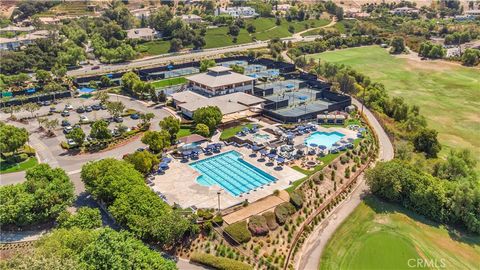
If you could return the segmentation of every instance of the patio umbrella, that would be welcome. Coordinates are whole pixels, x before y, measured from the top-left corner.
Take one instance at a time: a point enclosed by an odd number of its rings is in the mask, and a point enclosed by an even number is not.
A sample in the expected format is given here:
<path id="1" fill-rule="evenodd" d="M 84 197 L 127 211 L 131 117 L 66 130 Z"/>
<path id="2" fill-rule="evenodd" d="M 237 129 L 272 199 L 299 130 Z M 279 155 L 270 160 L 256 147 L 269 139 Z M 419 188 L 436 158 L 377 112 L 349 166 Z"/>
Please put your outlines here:
<path id="1" fill-rule="evenodd" d="M 242 131 L 247 132 L 250 130 L 248 127 L 244 127 L 243 126 Z"/>
<path id="2" fill-rule="evenodd" d="M 167 164 L 169 163 L 163 162 L 159 164 L 159 167 L 163 169 L 166 168 L 168 168 L 169 165 Z"/>
<path id="3" fill-rule="evenodd" d="M 266 155 L 267 153 L 268 152 L 264 149 L 262 149 L 258 152 L 262 155 Z"/>
<path id="4" fill-rule="evenodd" d="M 193 151 L 185 151 L 181 153 L 183 154 L 181 155 L 185 156 L 189 156 L 192 152 Z"/>
<path id="5" fill-rule="evenodd" d="M 316 147 L 319 146 L 315 143 L 312 143 L 308 146 L 312 147 Z"/>
<path id="6" fill-rule="evenodd" d="M 271 153 L 266 156 L 271 159 L 275 158 L 276 154 Z"/>
<path id="7" fill-rule="evenodd" d="M 286 160 L 282 157 L 277 157 L 276 161 L 279 163 L 284 163 L 285 161 Z"/>
<path id="8" fill-rule="evenodd" d="M 162 162 L 169 163 L 173 160 L 172 159 L 167 157 L 166 157 L 162 159 Z"/>
<path id="9" fill-rule="evenodd" d="M 255 145 L 251 148 L 253 152 L 254 151 L 258 151 L 262 148 L 256 145 Z"/>
<path id="10" fill-rule="evenodd" d="M 355 140 L 352 138 L 347 138 L 347 141 L 352 142 Z"/>
<path id="11" fill-rule="evenodd" d="M 222 144 L 220 143 L 216 143 L 215 146 L 219 148 L 223 147 L 222 146 Z"/>
<path id="12" fill-rule="evenodd" d="M 328 148 L 324 145 L 319 145 L 318 148 L 322 150 L 324 150 Z"/>

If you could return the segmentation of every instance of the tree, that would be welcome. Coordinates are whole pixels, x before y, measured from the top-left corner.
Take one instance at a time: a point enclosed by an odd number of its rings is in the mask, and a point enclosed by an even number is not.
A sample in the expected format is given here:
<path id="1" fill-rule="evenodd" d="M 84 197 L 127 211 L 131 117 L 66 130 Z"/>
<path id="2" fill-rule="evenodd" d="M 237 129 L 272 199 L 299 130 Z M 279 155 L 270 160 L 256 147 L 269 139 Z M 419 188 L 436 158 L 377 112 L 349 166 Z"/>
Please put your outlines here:
<path id="1" fill-rule="evenodd" d="M 65 76 L 67 73 L 67 68 L 63 65 L 55 65 L 51 70 L 51 72 L 57 77 L 55 78 L 60 78 L 58 79 L 65 77 Z"/>
<path id="2" fill-rule="evenodd" d="M 342 7 L 337 7 L 335 10 L 335 16 L 337 17 L 338 21 L 339 21 L 343 20 L 344 16 L 344 11 Z"/>
<path id="3" fill-rule="evenodd" d="M 145 133 L 141 140 L 143 143 L 148 145 L 150 150 L 156 153 L 160 152 L 165 148 L 169 147 L 170 145 L 170 135 L 166 130 L 162 130 L 160 131 L 149 131 L 145 132 Z"/>
<path id="4" fill-rule="evenodd" d="M 288 27 L 288 31 L 291 33 L 294 33 L 295 31 L 295 29 L 293 25 L 289 25 Z"/>
<path id="5" fill-rule="evenodd" d="M 210 131 L 208 127 L 204 124 L 197 124 L 195 128 L 195 132 L 200 135 L 206 137 L 208 137 L 210 135 Z"/>
<path id="6" fill-rule="evenodd" d="M 80 207 L 76 213 L 72 214 L 68 211 L 64 211 L 58 216 L 57 221 L 59 228 L 69 229 L 74 227 L 82 229 L 94 229 L 102 227 L 102 220 L 100 212 L 98 208 Z"/>
<path id="7" fill-rule="evenodd" d="M 337 74 L 336 79 L 336 80 L 339 84 L 339 90 L 344 93 L 349 94 L 354 94 L 355 90 L 355 82 L 356 82 L 355 78 L 349 75 L 345 72 L 340 73 L 342 74 Z"/>
<path id="8" fill-rule="evenodd" d="M 121 101 L 118 101 L 114 102 L 108 102 L 106 108 L 107 106 L 107 110 L 113 117 L 117 117 L 121 115 L 121 113 L 125 110 L 125 106 Z"/>
<path id="9" fill-rule="evenodd" d="M 203 107 L 196 110 L 193 115 L 193 120 L 194 120 L 196 124 L 204 124 L 209 127 L 210 132 L 213 132 L 216 128 L 218 124 L 220 124 L 223 117 L 223 115 L 219 108 L 216 106 L 206 106 L 208 107 Z"/>
<path id="10" fill-rule="evenodd" d="M 49 82 L 49 83 L 45 85 L 43 89 L 44 89 L 45 92 L 53 94 L 53 98 L 55 101 L 55 94 L 58 92 L 66 91 L 67 90 L 66 87 L 56 82 Z"/>
<path id="11" fill-rule="evenodd" d="M 12 125 L 2 124 L 4 125 L 0 125 L 0 153 L 7 153 L 11 152 L 16 153 L 18 149 L 22 147 L 28 140 L 29 134 L 25 128 L 18 128 Z"/>
<path id="12" fill-rule="evenodd" d="M 47 71 L 42 69 L 38 69 L 35 76 L 37 81 L 41 83 L 45 83 L 50 81 L 52 80 L 52 76 L 51 76 L 50 72 Z"/>
<path id="13" fill-rule="evenodd" d="M 18 226 L 23 226 L 47 221 L 55 218 L 72 203 L 75 197 L 73 184 L 70 180 L 65 171 L 59 168 L 51 168 L 48 164 L 42 163 L 26 171 L 26 181 L 19 184 L 4 186 L 0 187 L 0 225 L 14 224 Z"/>
<path id="14" fill-rule="evenodd" d="M 112 81 L 108 76 L 104 75 L 100 78 L 101 86 L 104 87 L 109 87 L 111 86 L 113 82 Z"/>
<path id="15" fill-rule="evenodd" d="M 131 71 L 129 71 L 122 75 L 121 81 L 122 83 L 122 88 L 126 91 L 132 91 L 133 87 L 134 84 L 140 80 L 139 76 L 135 73 Z"/>
<path id="16" fill-rule="evenodd" d="M 111 132 L 108 128 L 108 123 L 103 120 L 94 121 L 91 125 L 90 137 L 95 139 L 102 140 L 107 140 L 111 138 L 112 136 Z"/>
<path id="17" fill-rule="evenodd" d="M 148 151 L 138 151 L 133 153 L 126 156 L 125 160 L 133 165 L 135 169 L 145 175 L 146 175 L 151 172 L 154 168 L 154 167 L 158 165 L 159 161 L 159 159 L 153 154 Z"/>
<path id="18" fill-rule="evenodd" d="M 164 32 L 168 22 L 172 19 L 173 19 L 173 15 L 169 8 L 165 6 L 162 6 L 156 10 L 155 13 L 151 14 L 148 19 L 149 21 L 149 26 L 160 32 Z"/>
<path id="19" fill-rule="evenodd" d="M 229 26 L 229 32 L 228 32 L 230 36 L 236 37 L 238 36 L 240 32 L 240 28 L 235 24 Z"/>
<path id="20" fill-rule="evenodd" d="M 79 146 L 83 145 L 86 135 L 81 127 L 76 127 L 71 130 L 70 133 L 69 133 L 64 136 L 68 139 L 71 139 Z"/>
<path id="21" fill-rule="evenodd" d="M 32 119 L 34 116 L 34 112 L 38 111 L 40 108 L 40 106 L 38 104 L 34 103 L 28 103 L 24 105 L 24 109 L 32 114 Z"/>
<path id="22" fill-rule="evenodd" d="M 403 53 L 405 50 L 405 42 L 403 38 L 404 37 L 395 36 L 391 41 L 390 46 L 392 47 L 390 51 L 390 53 L 395 54 Z"/>
<path id="23" fill-rule="evenodd" d="M 146 125 L 144 124 L 149 124 L 150 122 L 155 116 L 153 113 L 145 113 L 140 115 L 140 119 L 141 119 L 143 124 Z"/>
<path id="24" fill-rule="evenodd" d="M 57 119 L 54 119 L 46 121 L 45 126 L 50 134 L 54 134 L 52 130 L 53 130 L 59 126 L 59 120 Z"/>
<path id="25" fill-rule="evenodd" d="M 159 126 L 164 130 L 168 132 L 170 136 L 171 142 L 173 142 L 176 140 L 176 136 L 180 129 L 180 120 L 177 118 L 173 116 L 169 116 L 167 117 L 166 117 L 159 122 Z"/>
<path id="26" fill-rule="evenodd" d="M 200 35 L 196 35 L 193 39 L 192 42 L 194 49 L 197 50 L 203 48 L 206 44 L 205 38 Z"/>
<path id="27" fill-rule="evenodd" d="M 480 62 L 480 50 L 476 49 L 475 49 L 470 48 L 466 49 L 462 56 L 462 63 L 467 66 L 475 66 L 479 64 Z"/>
<path id="28" fill-rule="evenodd" d="M 249 24 L 247 27 L 247 31 L 250 33 L 254 33 L 256 32 L 256 28 L 253 24 Z"/>
<path id="29" fill-rule="evenodd" d="M 209 60 L 202 60 L 200 63 L 200 69 L 199 67 L 200 72 L 204 72 L 208 70 L 207 69 L 211 67 L 215 67 L 216 65 L 216 64 L 215 60 L 211 59 Z"/>
<path id="30" fill-rule="evenodd" d="M 174 38 L 170 41 L 170 47 L 169 52 L 177 52 L 181 50 L 182 48 L 182 41 L 180 39 Z"/>
<path id="31" fill-rule="evenodd" d="M 427 157 L 432 158 L 436 157 L 438 152 L 441 150 L 441 145 L 438 140 L 437 137 L 438 132 L 432 129 L 425 128 L 421 130 L 414 136 L 413 140 L 413 144 L 416 151 L 424 152 L 425 153 Z"/>
<path id="32" fill-rule="evenodd" d="M 103 91 L 97 91 L 94 96 L 95 101 L 96 100 L 99 100 L 101 104 L 107 104 L 108 101 L 110 96 L 109 96 L 107 92 Z"/>
<path id="33" fill-rule="evenodd" d="M 476 181 L 477 177 L 475 170 L 477 162 L 471 153 L 468 149 L 464 149 L 459 151 L 451 150 L 447 157 L 445 161 L 440 161 L 435 164 L 434 168 L 433 175 L 440 178 L 454 181 L 471 178 L 472 182 Z"/>

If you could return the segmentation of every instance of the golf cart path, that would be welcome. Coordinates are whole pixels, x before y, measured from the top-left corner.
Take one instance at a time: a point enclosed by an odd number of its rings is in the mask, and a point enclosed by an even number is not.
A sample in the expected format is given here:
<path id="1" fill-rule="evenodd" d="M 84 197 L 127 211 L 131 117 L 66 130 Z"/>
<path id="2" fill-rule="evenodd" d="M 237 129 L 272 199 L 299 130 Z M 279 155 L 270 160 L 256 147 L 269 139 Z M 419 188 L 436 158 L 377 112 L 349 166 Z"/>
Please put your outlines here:
<path id="1" fill-rule="evenodd" d="M 363 174 L 359 176 L 359 183 L 353 193 L 331 213 L 323 223 L 324 224 L 314 229 L 314 230 L 306 240 L 304 245 L 299 254 L 295 262 L 295 269 L 301 269 L 310 270 L 317 269 L 324 249 L 328 241 L 332 236 L 336 230 L 346 219 L 361 202 L 363 197 L 368 191 L 368 187 L 365 183 Z M 371 111 L 364 107 L 364 113 L 371 125 L 379 140 L 379 161 L 387 161 L 393 159 L 394 155 L 394 148 L 386 133 Z M 363 105 L 357 100 L 352 97 L 352 103 L 359 108 Z"/>

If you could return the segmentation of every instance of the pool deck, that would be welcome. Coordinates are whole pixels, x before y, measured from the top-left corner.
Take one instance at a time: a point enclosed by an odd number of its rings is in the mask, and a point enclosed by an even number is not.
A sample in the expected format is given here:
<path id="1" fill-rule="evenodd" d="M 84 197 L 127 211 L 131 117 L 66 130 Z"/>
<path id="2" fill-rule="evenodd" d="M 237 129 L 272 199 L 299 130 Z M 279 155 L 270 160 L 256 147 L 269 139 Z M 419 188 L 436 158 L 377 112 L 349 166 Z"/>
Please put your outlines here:
<path id="1" fill-rule="evenodd" d="M 351 139 L 356 139 L 357 137 L 357 132 L 340 126 L 338 127 L 328 127 L 317 126 L 317 132 L 326 132 L 328 133 L 337 132 L 341 133 L 345 135 L 342 139 L 353 138 Z M 294 137 L 294 145 L 299 145 L 304 144 L 305 139 L 313 133 L 313 132 L 299 136 Z"/>
<path id="2" fill-rule="evenodd" d="M 218 186 L 203 186 L 197 183 L 196 178 L 201 174 L 190 166 L 189 163 L 182 163 L 178 160 L 173 160 L 170 164 L 170 168 L 162 175 L 157 175 L 153 181 L 155 185 L 151 187 L 155 191 L 159 191 L 165 195 L 169 204 L 177 203 L 183 208 L 194 206 L 198 208 L 218 208 L 218 202 L 217 191 L 221 191 L 220 200 L 220 207 L 223 209 L 242 203 L 247 199 L 250 203 L 271 195 L 276 190 L 282 190 L 287 188 L 293 182 L 306 176 L 285 165 L 282 170 L 275 170 L 273 166 L 266 166 L 264 162 L 258 162 L 256 158 L 248 156 L 252 153 L 250 149 L 242 148 L 237 148 L 233 146 L 224 146 L 221 153 L 234 150 L 242 154 L 244 160 L 273 176 L 277 178 L 277 182 L 260 187 L 255 190 L 250 191 L 250 193 L 235 197 Z M 200 160 L 211 157 L 200 154 Z"/>

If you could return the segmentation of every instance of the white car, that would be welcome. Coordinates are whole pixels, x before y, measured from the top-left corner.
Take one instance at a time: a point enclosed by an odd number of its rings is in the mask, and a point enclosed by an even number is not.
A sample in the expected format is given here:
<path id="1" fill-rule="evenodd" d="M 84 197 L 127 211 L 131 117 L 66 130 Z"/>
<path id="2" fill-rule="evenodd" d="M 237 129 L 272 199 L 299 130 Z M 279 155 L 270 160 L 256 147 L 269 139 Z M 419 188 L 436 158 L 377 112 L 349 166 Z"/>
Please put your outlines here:
<path id="1" fill-rule="evenodd" d="M 70 104 L 66 104 L 65 106 L 65 110 L 73 110 L 73 106 Z"/>
<path id="2" fill-rule="evenodd" d="M 84 115 L 80 115 L 80 121 L 85 122 L 89 121 L 88 117 Z"/>
<path id="3" fill-rule="evenodd" d="M 76 144 L 76 142 L 72 139 L 67 139 L 67 144 L 70 146 L 75 146 Z"/>

